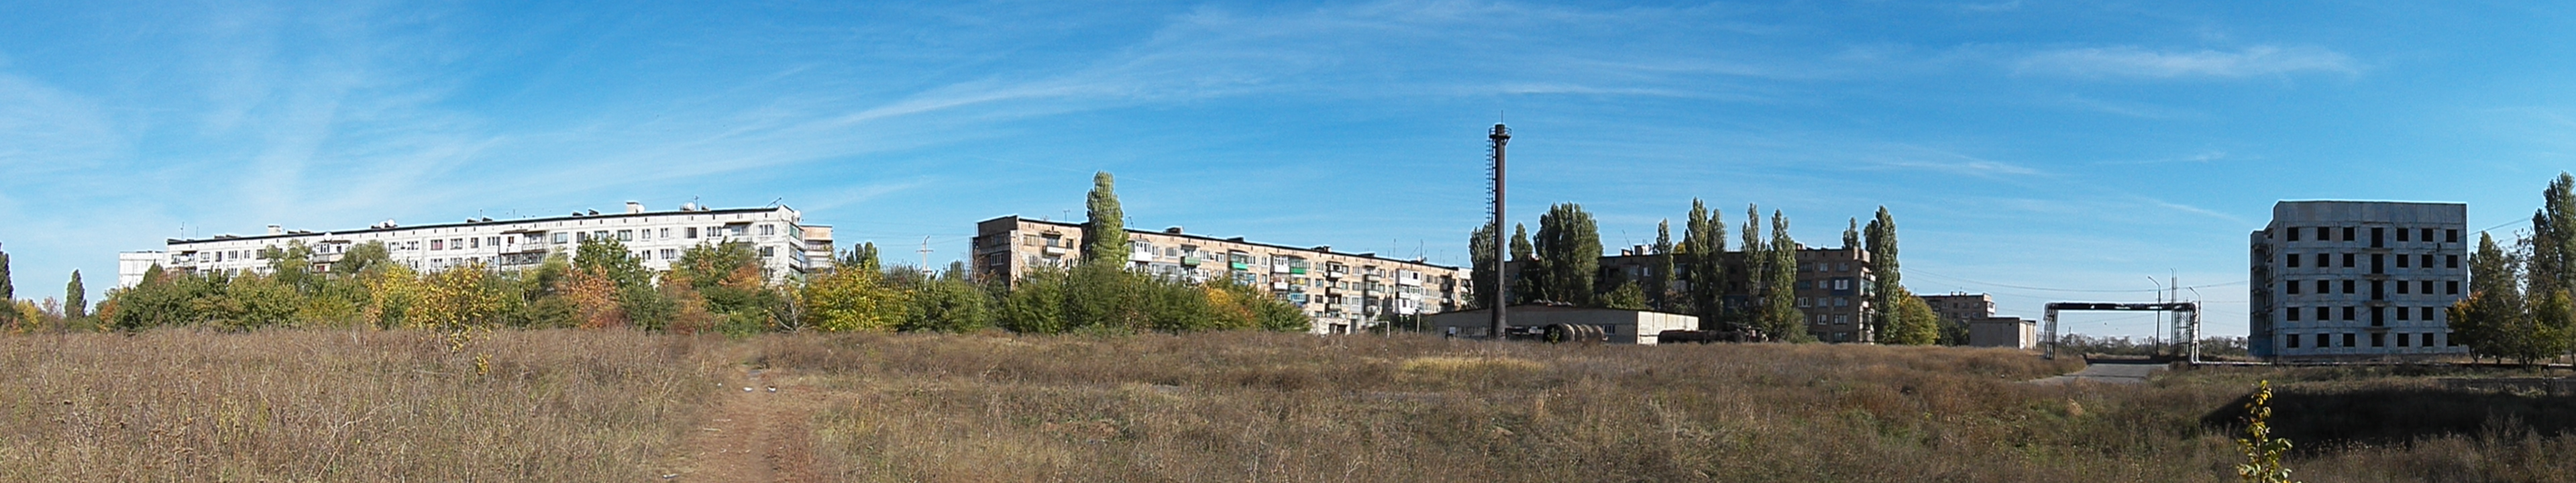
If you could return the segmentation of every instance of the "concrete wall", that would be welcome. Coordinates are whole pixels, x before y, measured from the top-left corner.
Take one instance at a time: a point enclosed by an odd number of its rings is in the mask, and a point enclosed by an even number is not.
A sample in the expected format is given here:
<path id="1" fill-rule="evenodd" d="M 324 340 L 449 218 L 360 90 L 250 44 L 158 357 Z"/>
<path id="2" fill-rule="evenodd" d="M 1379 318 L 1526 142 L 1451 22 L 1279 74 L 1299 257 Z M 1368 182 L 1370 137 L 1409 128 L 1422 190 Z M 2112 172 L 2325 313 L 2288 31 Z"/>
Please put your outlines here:
<path id="1" fill-rule="evenodd" d="M 1515 306 L 1506 311 L 1509 326 L 1522 327 L 1561 324 L 1593 325 L 1603 327 L 1611 343 L 1657 344 L 1656 334 L 1666 330 L 1688 330 L 1698 328 L 1698 319 L 1694 316 L 1655 312 L 1612 309 L 1539 306 Z M 1483 309 L 1432 314 L 1424 317 L 1425 326 L 1436 333 L 1465 337 L 1487 337 L 1492 317 Z"/>

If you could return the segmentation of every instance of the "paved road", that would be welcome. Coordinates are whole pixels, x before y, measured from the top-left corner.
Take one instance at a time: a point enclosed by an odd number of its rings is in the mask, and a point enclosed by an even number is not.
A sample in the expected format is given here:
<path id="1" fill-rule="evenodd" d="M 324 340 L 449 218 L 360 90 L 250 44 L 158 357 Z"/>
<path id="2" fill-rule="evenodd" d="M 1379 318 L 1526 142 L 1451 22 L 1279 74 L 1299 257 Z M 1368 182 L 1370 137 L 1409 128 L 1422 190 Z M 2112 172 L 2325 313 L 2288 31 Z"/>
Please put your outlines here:
<path id="1" fill-rule="evenodd" d="M 2029 381 L 2038 384 L 2065 384 L 2080 380 L 2099 383 L 2122 384 L 2143 384 L 2154 372 L 2167 369 L 2164 364 L 2141 363 L 2096 363 L 2074 373 Z"/>

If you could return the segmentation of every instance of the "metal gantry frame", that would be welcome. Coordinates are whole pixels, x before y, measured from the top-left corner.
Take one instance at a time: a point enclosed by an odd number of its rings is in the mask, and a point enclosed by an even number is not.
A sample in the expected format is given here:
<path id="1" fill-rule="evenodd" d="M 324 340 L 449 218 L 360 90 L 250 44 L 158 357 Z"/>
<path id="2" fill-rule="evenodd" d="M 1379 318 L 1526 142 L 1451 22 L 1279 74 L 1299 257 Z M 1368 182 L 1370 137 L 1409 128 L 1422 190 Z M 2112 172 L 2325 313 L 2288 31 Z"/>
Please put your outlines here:
<path id="1" fill-rule="evenodd" d="M 2061 310 L 2090 311 L 2148 311 L 2176 313 L 2182 315 L 2182 323 L 2176 332 L 2182 332 L 2187 346 L 2187 361 L 2198 365 L 2200 357 L 2200 311 L 2198 302 L 2119 303 L 2066 302 L 2047 303 L 2044 318 L 2047 328 L 2047 345 L 2043 358 L 2053 359 L 2059 342 L 2058 315 Z"/>

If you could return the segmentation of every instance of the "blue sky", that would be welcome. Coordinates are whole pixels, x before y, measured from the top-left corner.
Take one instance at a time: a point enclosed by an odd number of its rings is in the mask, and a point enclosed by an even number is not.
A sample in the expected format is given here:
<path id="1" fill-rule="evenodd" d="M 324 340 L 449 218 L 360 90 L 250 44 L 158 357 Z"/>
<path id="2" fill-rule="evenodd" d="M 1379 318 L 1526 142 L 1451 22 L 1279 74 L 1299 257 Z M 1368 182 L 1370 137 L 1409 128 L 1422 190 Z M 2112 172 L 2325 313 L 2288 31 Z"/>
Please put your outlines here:
<path id="1" fill-rule="evenodd" d="M 1680 217 L 1695 196 L 1741 224 L 1746 203 L 1788 212 L 1795 236 L 1813 245 L 1836 245 L 1846 220 L 1885 205 L 1899 218 L 1907 284 L 1919 293 L 1994 292 L 2006 314 L 2035 316 L 2045 300 L 2149 300 L 2147 277 L 2176 274 L 2211 304 L 2210 333 L 2243 334 L 2247 235 L 2280 199 L 2384 199 L 2469 202 L 2473 230 L 2526 219 L 2545 183 L 2576 151 L 2576 53 L 2561 34 L 2575 27 L 2564 4 L 2176 2 L 1869 2 L 1564 4 L 1470 1 L 1350 2 L 852 2 L 635 5 L 456 3 L 0 3 L 0 247 L 11 254 L 20 298 L 52 296 L 75 267 L 98 289 L 113 283 L 114 252 L 158 248 L 161 238 L 259 232 L 269 223 L 314 230 L 613 209 L 631 199 L 662 210 L 693 200 L 724 208 L 783 202 L 838 230 L 841 242 L 877 241 L 899 263 L 929 238 L 933 264 L 962 256 L 974 221 L 1002 215 L 1078 218 L 1091 171 L 1115 172 L 1133 225 L 1464 263 L 1464 237 L 1483 214 L 1483 131 L 1500 116 L 1514 128 L 1512 210 L 1528 223 L 1551 202 L 1579 202 L 1598 216 L 1607 246 L 1650 241 L 1657 220 Z M 2071 318 L 2070 333 L 2148 333 L 2144 316 Z"/>

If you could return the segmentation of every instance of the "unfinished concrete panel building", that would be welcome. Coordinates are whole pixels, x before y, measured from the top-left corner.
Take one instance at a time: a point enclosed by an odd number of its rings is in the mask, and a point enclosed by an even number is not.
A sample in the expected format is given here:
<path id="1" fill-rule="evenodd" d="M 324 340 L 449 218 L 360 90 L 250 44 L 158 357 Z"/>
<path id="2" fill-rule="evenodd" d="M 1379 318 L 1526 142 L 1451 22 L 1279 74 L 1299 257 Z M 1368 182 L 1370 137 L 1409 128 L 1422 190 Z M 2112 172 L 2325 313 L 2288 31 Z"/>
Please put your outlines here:
<path id="1" fill-rule="evenodd" d="M 2466 204 L 2442 203 L 2351 201 L 2285 201 L 2275 204 L 2271 224 L 2250 234 L 2249 347 L 2252 356 L 2282 359 L 2370 359 L 2462 354 L 2467 349 L 2453 342 L 2444 308 L 2466 296 Z"/>

